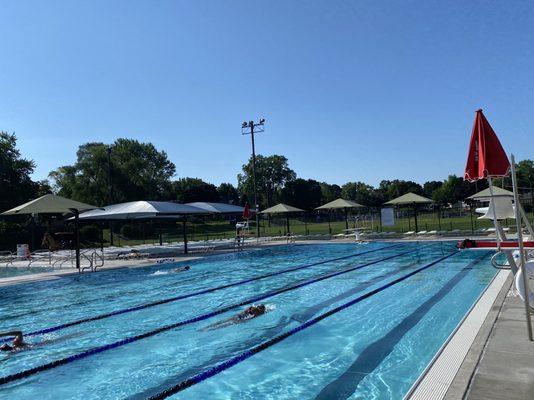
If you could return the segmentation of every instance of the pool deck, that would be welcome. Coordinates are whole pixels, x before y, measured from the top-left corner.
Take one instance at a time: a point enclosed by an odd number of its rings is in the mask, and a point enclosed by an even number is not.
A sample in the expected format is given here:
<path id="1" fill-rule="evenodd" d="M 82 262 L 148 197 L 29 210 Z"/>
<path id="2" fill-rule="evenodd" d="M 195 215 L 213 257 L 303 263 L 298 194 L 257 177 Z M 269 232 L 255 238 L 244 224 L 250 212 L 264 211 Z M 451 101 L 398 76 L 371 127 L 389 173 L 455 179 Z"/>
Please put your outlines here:
<path id="1" fill-rule="evenodd" d="M 518 296 L 509 291 L 500 306 L 497 319 L 492 327 L 476 369 L 470 378 L 469 387 L 464 397 L 468 400 L 495 400 L 499 399 L 522 400 L 534 400 L 534 343 L 528 340 L 527 328 L 525 320 L 525 306 Z"/>

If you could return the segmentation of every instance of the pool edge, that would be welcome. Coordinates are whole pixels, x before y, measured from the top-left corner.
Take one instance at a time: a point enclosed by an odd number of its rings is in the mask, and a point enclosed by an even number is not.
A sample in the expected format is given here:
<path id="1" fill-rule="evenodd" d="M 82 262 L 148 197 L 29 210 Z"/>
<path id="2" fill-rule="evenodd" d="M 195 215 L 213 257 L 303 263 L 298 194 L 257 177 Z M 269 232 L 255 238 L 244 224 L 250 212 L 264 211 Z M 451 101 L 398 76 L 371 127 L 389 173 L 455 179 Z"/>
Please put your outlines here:
<path id="1" fill-rule="evenodd" d="M 485 344 L 497 317 L 501 306 L 512 282 L 512 276 L 508 270 L 502 270 L 497 272 L 491 281 L 475 302 L 455 329 L 447 339 L 404 397 L 404 400 L 423 400 L 462 399 L 467 390 L 471 377 L 477 366 Z"/>

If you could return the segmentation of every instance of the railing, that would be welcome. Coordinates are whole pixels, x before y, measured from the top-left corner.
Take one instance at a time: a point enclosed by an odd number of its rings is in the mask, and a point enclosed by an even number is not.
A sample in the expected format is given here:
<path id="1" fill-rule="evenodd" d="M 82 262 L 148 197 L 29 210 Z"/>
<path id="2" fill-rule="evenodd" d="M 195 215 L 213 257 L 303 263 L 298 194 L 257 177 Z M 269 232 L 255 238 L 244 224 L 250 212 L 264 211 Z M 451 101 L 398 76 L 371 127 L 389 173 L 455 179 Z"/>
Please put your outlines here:
<path id="1" fill-rule="evenodd" d="M 11 265 L 16 258 L 15 254 L 9 251 L 0 251 L 0 263 L 5 264 L 6 268 L 10 263 Z"/>

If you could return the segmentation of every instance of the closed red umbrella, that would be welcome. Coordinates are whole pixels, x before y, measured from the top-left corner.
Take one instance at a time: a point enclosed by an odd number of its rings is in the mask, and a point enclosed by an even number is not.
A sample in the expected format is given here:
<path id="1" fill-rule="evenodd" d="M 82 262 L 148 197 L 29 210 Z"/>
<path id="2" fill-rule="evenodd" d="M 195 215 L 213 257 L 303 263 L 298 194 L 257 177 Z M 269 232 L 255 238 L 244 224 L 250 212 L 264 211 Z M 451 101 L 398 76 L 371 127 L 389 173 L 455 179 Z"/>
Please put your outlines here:
<path id="1" fill-rule="evenodd" d="M 251 214 L 249 206 L 247 201 L 244 207 L 243 213 L 242 215 L 243 219 L 245 219 L 247 220 L 251 218 Z"/>
<path id="2" fill-rule="evenodd" d="M 499 140 L 494 131 L 485 117 L 481 109 L 477 110 L 469 147 L 468 157 L 464 175 L 465 179 L 471 182 L 482 179 L 507 176 L 510 170 L 510 163 L 506 154 Z"/>

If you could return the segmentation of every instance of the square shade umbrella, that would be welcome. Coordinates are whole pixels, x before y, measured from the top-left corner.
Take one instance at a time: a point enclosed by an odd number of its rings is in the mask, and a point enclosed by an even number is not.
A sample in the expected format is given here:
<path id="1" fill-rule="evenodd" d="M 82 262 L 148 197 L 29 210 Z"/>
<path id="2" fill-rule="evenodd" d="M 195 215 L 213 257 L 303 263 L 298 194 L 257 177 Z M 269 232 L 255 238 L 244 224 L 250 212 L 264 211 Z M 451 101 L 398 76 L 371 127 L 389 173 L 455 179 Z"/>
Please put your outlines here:
<path id="1" fill-rule="evenodd" d="M 92 210 L 80 215 L 80 219 L 87 220 L 115 220 L 148 219 L 182 219 L 183 223 L 184 253 L 187 254 L 187 238 L 186 215 L 201 215 L 211 213 L 203 209 L 189 205 L 169 202 L 155 201 L 135 201 L 124 203 L 110 205 L 98 210 Z M 162 239 L 160 234 L 160 244 L 162 244 Z"/>
<path id="2" fill-rule="evenodd" d="M 340 209 L 344 209 L 345 221 L 346 229 L 348 229 L 348 209 L 363 208 L 364 206 L 358 203 L 340 198 L 328 203 L 316 208 L 316 210 L 325 210 Z"/>
<path id="3" fill-rule="evenodd" d="M 262 214 L 285 214 L 286 218 L 287 235 L 291 234 L 290 233 L 289 214 L 293 213 L 297 213 L 304 212 L 304 210 L 291 206 L 287 205 L 283 203 L 279 203 L 279 204 L 264 210 L 259 213 Z"/>
<path id="4" fill-rule="evenodd" d="M 76 265 L 78 270 L 80 270 L 80 254 L 79 231 L 79 213 L 88 210 L 96 209 L 98 207 L 91 205 L 76 201 L 52 194 L 48 194 L 4 212 L 1 215 L 41 214 L 61 214 L 70 213 L 74 214 L 75 228 Z"/>
<path id="5" fill-rule="evenodd" d="M 410 192 L 389 201 L 383 204 L 397 206 L 407 206 L 411 205 L 413 207 L 415 223 L 415 230 L 417 233 L 418 229 L 417 212 L 417 207 L 422 204 L 429 204 L 433 203 L 433 200 L 416 194 L 411 192 Z"/>

